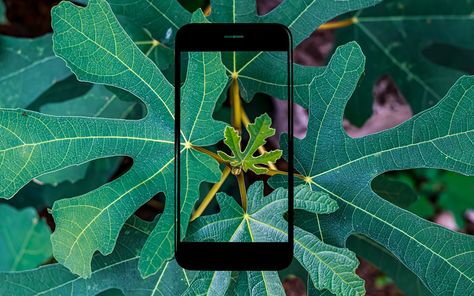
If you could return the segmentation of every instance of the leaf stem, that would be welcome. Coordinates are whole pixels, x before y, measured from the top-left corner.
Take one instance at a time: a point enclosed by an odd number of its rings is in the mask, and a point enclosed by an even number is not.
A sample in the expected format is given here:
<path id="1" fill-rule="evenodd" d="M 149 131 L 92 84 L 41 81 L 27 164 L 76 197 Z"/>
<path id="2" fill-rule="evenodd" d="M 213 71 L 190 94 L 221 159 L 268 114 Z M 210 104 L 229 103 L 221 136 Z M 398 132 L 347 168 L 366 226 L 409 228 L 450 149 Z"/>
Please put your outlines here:
<path id="1" fill-rule="evenodd" d="M 205 197 L 199 206 L 197 210 L 193 213 L 191 218 L 190 220 L 191 222 L 200 217 L 209 204 L 212 200 L 217 192 L 225 181 L 229 175 L 231 170 L 230 168 L 226 166 L 223 171 L 222 174 L 221 178 L 219 182 L 214 184 Z"/>
<path id="2" fill-rule="evenodd" d="M 242 112 L 241 101 L 239 91 L 239 87 L 237 77 L 238 76 L 233 74 L 232 80 L 230 88 L 230 97 L 232 112 L 232 125 L 240 134 L 242 130 L 242 118 L 241 114 Z"/>
<path id="3" fill-rule="evenodd" d="M 215 159 L 217 161 L 221 164 L 229 164 L 224 160 L 217 154 L 202 147 L 196 146 L 192 146 L 193 149 L 208 155 Z"/>
<path id="4" fill-rule="evenodd" d="M 273 170 L 271 169 L 267 171 L 266 175 L 270 176 L 281 175 L 288 175 L 288 173 L 287 171 L 277 170 Z M 298 173 L 294 173 L 294 176 L 300 179 L 304 180 L 308 179 L 306 177 Z"/>
<path id="5" fill-rule="evenodd" d="M 329 30 L 341 28 L 350 26 L 358 22 L 358 21 L 357 17 L 353 17 L 351 18 L 346 19 L 339 21 L 329 22 L 321 25 L 318 29 L 318 31 Z"/>
<path id="6" fill-rule="evenodd" d="M 203 11 L 203 14 L 207 17 L 211 14 L 212 10 L 212 8 L 210 4 L 206 6 Z"/>
<path id="7" fill-rule="evenodd" d="M 246 126 L 247 128 L 250 123 L 250 121 L 244 109 L 242 107 L 241 114 L 241 119 L 244 124 L 245 128 Z M 264 154 L 266 151 L 265 147 L 264 146 L 260 146 L 258 149 L 258 150 L 260 154 Z M 277 170 L 277 168 L 273 163 L 269 162 L 268 163 L 269 168 L 273 170 Z"/>
<path id="8" fill-rule="evenodd" d="M 247 197 L 245 181 L 244 176 L 242 171 L 240 174 L 236 176 L 238 182 L 241 199 L 242 207 L 244 210 L 245 213 L 247 210 Z"/>

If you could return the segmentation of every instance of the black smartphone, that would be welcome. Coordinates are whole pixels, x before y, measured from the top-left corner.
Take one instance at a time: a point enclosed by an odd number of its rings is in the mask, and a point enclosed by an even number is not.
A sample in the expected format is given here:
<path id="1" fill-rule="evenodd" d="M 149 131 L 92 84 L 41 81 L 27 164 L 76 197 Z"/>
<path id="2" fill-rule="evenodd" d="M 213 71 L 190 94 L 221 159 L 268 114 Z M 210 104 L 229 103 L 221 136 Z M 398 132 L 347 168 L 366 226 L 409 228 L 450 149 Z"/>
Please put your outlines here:
<path id="1" fill-rule="evenodd" d="M 175 205 L 176 212 L 175 227 L 175 253 L 177 261 L 183 268 L 195 270 L 277 270 L 285 268 L 291 263 L 293 255 L 293 144 L 292 42 L 290 31 L 281 24 L 216 24 L 204 23 L 185 25 L 177 32 L 175 50 Z M 278 223 L 281 227 L 278 231 L 263 227 L 257 217 L 274 189 L 268 184 L 268 177 L 281 171 L 280 166 L 288 173 L 280 175 L 279 184 L 287 189 L 283 198 L 279 197 Z M 259 57 L 264 57 L 259 61 L 269 61 L 268 66 L 278 69 L 275 82 L 269 74 L 268 81 L 256 83 L 249 73 L 264 65 L 251 65 Z M 280 85 L 280 91 L 277 99 L 263 93 L 266 83 Z M 278 133 L 287 133 L 286 158 L 280 157 Z M 198 182 L 201 190 L 193 190 L 189 182 Z M 202 232 L 196 231 L 195 224 L 204 226 Z M 235 225 L 230 227 L 226 219 L 232 220 Z M 265 210 L 267 219 L 274 214 Z M 258 134 L 257 129 L 265 130 L 264 135 Z M 211 120 L 212 124 L 206 124 L 205 120 Z M 261 161 L 257 166 L 250 163 Z M 207 175 L 213 176 L 210 183 Z M 226 212 L 233 217 L 226 218 Z"/>

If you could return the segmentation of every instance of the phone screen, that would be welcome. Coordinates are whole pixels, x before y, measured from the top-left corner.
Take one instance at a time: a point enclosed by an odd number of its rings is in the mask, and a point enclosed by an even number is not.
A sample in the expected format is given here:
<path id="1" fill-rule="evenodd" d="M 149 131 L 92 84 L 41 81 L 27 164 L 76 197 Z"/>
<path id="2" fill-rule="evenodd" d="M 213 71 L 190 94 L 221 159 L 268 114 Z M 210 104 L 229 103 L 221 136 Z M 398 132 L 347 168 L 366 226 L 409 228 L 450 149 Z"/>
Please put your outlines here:
<path id="1" fill-rule="evenodd" d="M 181 144 L 177 156 L 179 164 L 178 201 L 180 220 L 179 242 L 194 242 L 257 243 L 261 242 L 284 243 L 288 242 L 288 224 L 285 217 L 289 206 L 288 191 L 274 192 L 276 187 L 288 188 L 289 178 L 292 178 L 291 168 L 284 154 L 286 147 L 280 147 L 280 137 L 285 137 L 292 128 L 292 103 L 289 97 L 289 70 L 290 52 L 283 51 L 180 51 L 180 94 L 179 119 Z M 279 65 L 274 69 L 269 69 L 266 81 L 257 80 L 254 71 L 260 71 L 264 65 L 253 63 L 259 57 L 258 61 L 271 61 L 268 65 Z M 189 185 L 197 175 L 202 174 L 199 190 L 192 190 Z M 267 95 L 265 85 L 278 86 L 279 92 L 274 96 Z M 265 225 L 268 219 L 274 219 L 275 214 L 281 216 L 277 227 Z"/>

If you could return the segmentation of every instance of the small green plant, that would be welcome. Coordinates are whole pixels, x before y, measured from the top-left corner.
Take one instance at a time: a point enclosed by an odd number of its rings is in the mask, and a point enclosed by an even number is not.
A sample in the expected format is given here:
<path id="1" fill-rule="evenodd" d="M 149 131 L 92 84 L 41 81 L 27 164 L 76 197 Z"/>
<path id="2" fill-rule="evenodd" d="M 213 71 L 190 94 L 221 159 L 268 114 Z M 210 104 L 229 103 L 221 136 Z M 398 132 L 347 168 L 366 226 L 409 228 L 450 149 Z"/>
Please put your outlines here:
<path id="1" fill-rule="evenodd" d="M 266 144 L 266 138 L 273 136 L 275 134 L 275 130 L 271 127 L 271 119 L 266 113 L 255 119 L 255 123 L 247 125 L 247 128 L 250 134 L 250 138 L 244 151 L 241 151 L 241 137 L 235 129 L 227 126 L 224 133 L 225 137 L 224 143 L 231 149 L 233 155 L 231 156 L 222 151 L 218 151 L 218 155 L 232 166 L 234 175 L 240 174 L 242 170 L 246 172 L 250 170 L 258 174 L 264 174 L 268 172 L 268 168 L 261 166 L 265 166 L 269 163 L 275 163 L 282 155 L 282 150 L 276 150 L 269 152 L 265 152 L 256 157 L 252 156 L 257 152 L 258 148 Z"/>
<path id="2" fill-rule="evenodd" d="M 199 10 L 191 14 L 174 1 L 89 0 L 85 8 L 66 1 L 54 8 L 52 15 L 54 53 L 63 60 L 79 81 L 92 83 L 93 98 L 106 97 L 103 107 L 88 103 L 96 101 L 82 97 L 74 106 L 86 106 L 82 113 L 64 114 L 58 106 L 48 113 L 22 109 L 0 108 L 0 198 L 11 199 L 33 179 L 38 183 L 82 179 L 75 177 L 98 167 L 92 161 L 128 156 L 134 163 L 127 172 L 112 181 L 86 191 L 57 198 L 51 211 L 56 226 L 51 238 L 53 254 L 58 263 L 22 272 L 0 274 L 0 295 L 69 294 L 97 294 L 114 287 L 131 296 L 144 291 L 153 295 L 284 295 L 284 290 L 277 271 L 193 272 L 181 269 L 174 260 L 174 103 L 172 79 L 172 49 L 174 35 L 179 27 L 190 22 L 275 22 L 285 24 L 292 32 L 295 45 L 307 38 L 312 31 L 337 16 L 376 4 L 382 0 L 338 1 L 326 0 L 301 2 L 285 1 L 270 13 L 258 17 L 254 1 L 212 1 L 212 12 Z M 348 137 L 342 126 L 344 111 L 364 71 L 366 59 L 358 43 L 350 42 L 338 47 L 326 67 L 306 67 L 295 65 L 295 102 L 308 110 L 310 118 L 305 139 L 294 139 L 295 186 L 295 263 L 302 266 L 308 277 L 307 288 L 309 294 L 321 291 L 338 295 L 365 295 L 364 281 L 354 272 L 358 265 L 356 254 L 345 246 L 348 241 L 358 253 L 368 257 L 380 251 L 381 266 L 398 266 L 405 273 L 392 277 L 401 283 L 407 280 L 422 294 L 470 295 L 474 286 L 474 238 L 444 229 L 399 207 L 390 194 L 399 189 L 387 182 L 377 183 L 377 189 L 370 186 L 375 177 L 389 171 L 425 167 L 444 169 L 468 175 L 474 175 L 474 77 L 465 76 L 458 79 L 439 103 L 398 126 L 383 132 L 356 139 Z M 182 236 L 188 239 L 231 241 L 285 241 L 287 225 L 285 219 L 286 171 L 278 167 L 277 160 L 288 160 L 286 135 L 280 138 L 280 149 L 267 151 L 266 140 L 275 133 L 268 114 L 260 114 L 251 123 L 243 107 L 242 100 L 252 104 L 254 95 L 261 92 L 277 97 L 285 95 L 286 68 L 266 52 L 247 54 L 233 53 L 226 57 L 214 52 L 190 53 L 181 107 L 184 120 L 180 133 L 184 194 L 181 208 Z M 133 214 L 157 193 L 163 193 L 166 200 L 163 211 L 154 222 L 144 222 Z M 264 198 L 262 181 L 245 188 L 244 173 L 267 175 L 274 191 Z M 217 102 L 230 89 L 232 119 L 225 122 L 212 117 L 222 106 Z M 240 188 L 241 205 L 224 192 L 217 193 L 230 175 L 235 175 Z M 216 194 L 221 211 L 210 215 L 202 215 Z M 32 98 L 19 106 L 26 109 L 45 87 L 30 88 Z M 356 23 L 352 19 L 323 25 L 330 27 L 350 26 Z M 204 182 L 212 184 L 199 205 L 201 186 Z M 221 140 L 231 152 L 213 152 Z M 243 131 L 247 131 L 250 139 L 244 149 L 242 142 Z M 58 58 L 55 65 L 69 73 Z M 116 158 L 106 167 L 112 170 L 117 164 Z M 203 98 L 199 105 L 189 97 Z M 137 108 L 146 110 L 134 116 Z M 209 87 L 200 87 L 206 81 Z"/>

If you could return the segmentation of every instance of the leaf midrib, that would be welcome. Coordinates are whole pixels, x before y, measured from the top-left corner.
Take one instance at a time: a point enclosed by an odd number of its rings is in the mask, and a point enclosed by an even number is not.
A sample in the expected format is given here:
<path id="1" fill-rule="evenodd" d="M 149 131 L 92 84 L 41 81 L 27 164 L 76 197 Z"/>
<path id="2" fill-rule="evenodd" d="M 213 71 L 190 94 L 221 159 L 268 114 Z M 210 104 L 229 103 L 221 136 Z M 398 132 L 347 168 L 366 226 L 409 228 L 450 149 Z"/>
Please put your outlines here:
<path id="1" fill-rule="evenodd" d="M 204 52 L 201 53 L 202 57 L 203 73 L 203 92 L 201 98 L 198 112 L 194 119 L 194 120 L 189 136 L 189 140 L 192 144 L 192 136 L 195 128 L 197 124 L 197 122 L 200 118 L 201 113 L 205 102 L 205 98 L 207 95 L 206 90 L 207 92 L 207 84 L 206 77 L 207 79 L 206 64 L 205 59 Z"/>
<path id="2" fill-rule="evenodd" d="M 301 242 L 298 239 L 294 238 L 294 242 L 298 244 L 308 252 L 312 254 L 322 263 L 336 275 L 338 275 L 338 278 L 349 286 L 356 290 L 356 287 L 351 286 L 350 282 L 345 281 L 345 279 L 329 265 L 328 265 L 326 261 L 319 257 L 317 253 L 313 252 L 312 250 L 308 248 Z M 278 228 L 264 222 L 255 219 L 251 217 L 249 217 L 249 219 L 255 222 L 264 226 L 266 226 L 275 230 L 283 234 L 287 235 L 287 233 Z"/>
<path id="3" fill-rule="evenodd" d="M 36 224 L 33 222 L 23 241 L 22 245 L 19 252 L 16 254 L 15 259 L 12 266 L 11 265 L 11 270 L 14 271 L 17 267 L 20 262 L 21 258 L 24 256 L 24 252 L 25 252 L 33 234 L 37 224 Z"/>
<path id="4" fill-rule="evenodd" d="M 122 194 L 118 197 L 112 202 L 110 203 L 99 212 L 81 231 L 77 236 L 75 240 L 71 245 L 69 249 L 69 253 L 62 262 L 66 262 L 68 260 L 72 253 L 72 251 L 79 240 L 84 234 L 85 231 L 90 228 L 91 225 L 107 210 L 117 202 L 123 198 L 125 196 L 129 194 L 137 188 L 142 186 L 160 174 L 172 163 L 173 163 L 175 157 L 174 157 L 159 170 L 145 180 L 136 185 Z"/>
<path id="5" fill-rule="evenodd" d="M 140 137 L 118 136 L 83 136 L 79 137 L 56 138 L 52 140 L 48 140 L 40 142 L 32 143 L 27 143 L 11 147 L 1 150 L 0 149 L 0 153 L 2 153 L 17 149 L 28 147 L 34 147 L 62 141 L 79 141 L 91 139 L 113 139 L 126 140 L 135 141 L 154 142 L 170 144 L 174 145 L 174 141 L 163 140 L 150 138 Z M 182 146 L 186 143 L 180 143 Z"/>
<path id="6" fill-rule="evenodd" d="M 364 209 L 343 198 L 335 193 L 316 183 L 311 183 L 324 191 L 356 209 L 361 211 L 375 219 L 387 225 L 393 229 L 398 231 L 424 248 L 429 251 L 434 255 L 441 259 L 460 274 L 460 276 L 464 276 L 467 279 L 472 283 L 474 283 L 474 279 L 471 279 L 456 267 L 452 264 L 448 260 L 432 250 L 427 246 L 419 241 L 415 238 L 407 233 L 403 230 L 388 222 L 384 220 Z"/>
<path id="7" fill-rule="evenodd" d="M 342 76 L 338 76 L 338 80 L 337 85 L 334 89 L 331 99 L 330 99 L 328 104 L 326 105 L 326 109 L 323 115 L 323 117 L 320 121 L 317 133 L 315 137 L 317 144 L 319 140 L 323 126 L 326 121 L 326 116 L 327 116 L 329 112 L 328 111 L 336 98 L 337 93 L 338 94 L 341 84 L 344 79 L 345 74 L 348 74 L 347 69 L 354 50 L 354 47 L 352 47 L 350 52 L 347 58 L 345 58 L 341 55 L 345 62 L 343 74 Z M 313 152 L 312 159 L 312 164 L 310 170 L 311 173 L 316 162 L 315 160 L 318 149 L 315 148 Z M 326 71 L 332 70 L 329 68 Z M 328 82 L 326 78 L 326 82 Z"/>
<path id="8" fill-rule="evenodd" d="M 78 280 L 84 279 L 79 276 L 77 276 L 77 277 L 73 279 L 55 287 L 50 288 L 50 289 L 39 292 L 31 289 L 28 287 L 24 287 L 29 289 L 33 292 L 38 294 L 34 294 L 36 295 L 42 295 L 48 292 L 50 292 L 60 288 L 74 282 Z M 90 274 L 94 274 L 100 272 L 100 271 L 108 269 L 120 264 L 126 263 L 140 258 L 139 254 L 136 256 L 132 257 L 103 267 L 95 270 Z M 149 236 L 149 232 L 146 232 L 139 228 L 134 225 L 125 222 L 124 226 L 127 226 L 132 228 Z"/>
<path id="9" fill-rule="evenodd" d="M 177 29 L 179 29 L 179 26 L 175 23 L 164 13 L 153 3 L 149 0 L 146 0 L 147 3 L 152 7 L 169 22 Z"/>
<path id="10" fill-rule="evenodd" d="M 42 59 L 34 62 L 26 66 L 8 74 L 2 77 L 0 77 L 0 82 L 2 82 L 13 77 L 23 73 L 24 72 L 29 70 L 37 66 L 50 61 L 53 60 L 57 59 L 57 57 L 55 56 L 49 56 L 47 57 Z"/>
<path id="11" fill-rule="evenodd" d="M 101 49 L 114 58 L 139 79 L 157 96 L 165 107 L 172 118 L 174 119 L 174 115 L 165 101 L 148 82 L 144 79 L 116 55 L 104 47 L 75 27 L 69 22 L 65 19 L 60 16 L 61 15 L 56 14 L 57 17 L 63 21 L 78 33 L 84 37 L 90 42 L 94 44 Z M 169 82 L 163 77 L 164 81 L 169 84 Z M 140 53 L 144 54 L 143 53 L 138 49 Z"/>
<path id="12" fill-rule="evenodd" d="M 166 270 L 168 266 L 170 261 L 167 261 L 164 266 L 162 271 L 156 283 L 151 295 L 149 296 L 154 296 L 156 292 L 158 289 L 158 288 L 163 276 L 164 276 Z"/>
<path id="13" fill-rule="evenodd" d="M 360 28 L 360 29 L 382 52 L 399 70 L 405 73 L 409 76 L 412 76 L 415 81 L 419 84 L 438 100 L 442 98 L 436 91 L 426 84 L 426 82 L 406 67 L 403 67 L 401 62 L 392 54 L 391 54 L 377 37 L 373 35 L 371 31 L 361 23 L 356 23 L 355 25 Z"/>
<path id="14" fill-rule="evenodd" d="M 377 155 L 383 154 L 394 151 L 400 149 L 404 149 L 412 147 L 419 145 L 427 144 L 431 143 L 431 144 L 435 145 L 434 142 L 440 140 L 446 139 L 446 138 L 458 136 L 474 132 L 474 129 L 472 129 L 467 131 L 450 134 L 443 136 L 419 142 L 401 146 L 394 147 L 386 150 L 380 151 L 375 152 L 358 158 L 347 162 L 343 164 L 325 171 L 310 177 L 312 179 L 325 175 L 331 172 L 342 168 L 352 164 Z M 452 159 L 456 161 L 460 161 L 450 157 Z"/>

